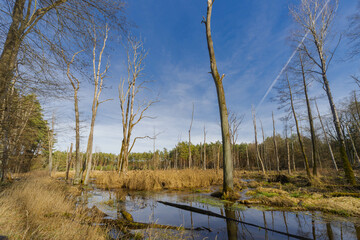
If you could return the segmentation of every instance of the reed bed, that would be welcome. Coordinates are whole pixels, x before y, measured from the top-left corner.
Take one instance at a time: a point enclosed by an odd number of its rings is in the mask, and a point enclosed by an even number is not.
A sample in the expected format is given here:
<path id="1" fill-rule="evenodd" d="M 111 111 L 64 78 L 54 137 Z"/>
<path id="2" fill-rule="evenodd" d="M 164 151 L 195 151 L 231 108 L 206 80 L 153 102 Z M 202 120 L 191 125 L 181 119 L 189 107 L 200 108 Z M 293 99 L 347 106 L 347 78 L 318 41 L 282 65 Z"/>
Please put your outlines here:
<path id="1" fill-rule="evenodd" d="M 0 235 L 8 237 L 10 239 L 100 239 L 106 239 L 106 231 L 90 223 L 95 219 L 89 217 L 89 212 L 75 205 L 75 199 L 73 194 L 76 190 L 70 191 L 70 187 L 66 185 L 48 177 L 45 173 L 34 173 L 19 181 L 12 184 L 0 193 Z"/>

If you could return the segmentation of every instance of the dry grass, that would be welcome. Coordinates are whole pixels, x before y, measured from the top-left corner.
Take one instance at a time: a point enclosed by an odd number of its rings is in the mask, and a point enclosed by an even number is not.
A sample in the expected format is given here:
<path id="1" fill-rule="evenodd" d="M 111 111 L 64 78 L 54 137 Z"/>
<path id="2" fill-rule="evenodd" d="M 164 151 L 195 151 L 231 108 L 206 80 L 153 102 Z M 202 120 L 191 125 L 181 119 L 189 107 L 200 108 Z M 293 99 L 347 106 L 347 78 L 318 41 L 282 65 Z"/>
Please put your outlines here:
<path id="1" fill-rule="evenodd" d="M 132 190 L 159 190 L 166 189 L 179 190 L 189 188 L 199 188 L 208 187 L 212 185 L 217 185 L 222 183 L 222 174 L 216 174 L 216 172 L 212 170 L 159 170 L 155 171 L 147 170 L 130 171 L 119 176 L 116 172 L 102 172 L 98 171 L 93 173 L 97 184 L 99 184 L 109 188 L 126 188 Z"/>
<path id="2" fill-rule="evenodd" d="M 221 171 L 217 174 L 215 170 L 183 169 L 185 170 L 133 170 L 119 176 L 118 172 L 110 171 L 92 171 L 90 175 L 91 178 L 95 178 L 95 183 L 106 188 L 125 188 L 131 190 L 143 190 L 147 191 L 152 190 L 158 190 L 169 189 L 173 190 L 192 189 L 209 187 L 212 185 L 221 185 L 223 177 Z M 54 175 L 55 178 L 66 176 L 64 172 L 59 172 Z M 70 177 L 74 174 L 70 171 Z"/>
<path id="3" fill-rule="evenodd" d="M 259 204 L 274 207 L 283 207 L 290 208 L 294 210 L 310 210 L 326 212 L 347 216 L 351 216 L 360 217 L 360 199 L 352 197 L 324 197 L 324 194 L 305 192 L 301 193 L 297 192 L 290 193 L 279 189 L 259 187 L 252 191 L 247 192 L 254 197 L 249 200 L 240 201 L 241 203 L 252 204 Z"/>
<path id="4" fill-rule="evenodd" d="M 4 235 L 12 239 L 105 239 L 106 235 L 104 230 L 99 227 L 92 225 L 88 213 L 80 208 L 76 208 L 74 199 L 70 193 L 67 186 L 47 177 L 45 173 L 34 173 L 23 180 L 14 183 L 9 187 L 0 193 L 0 235 Z"/>

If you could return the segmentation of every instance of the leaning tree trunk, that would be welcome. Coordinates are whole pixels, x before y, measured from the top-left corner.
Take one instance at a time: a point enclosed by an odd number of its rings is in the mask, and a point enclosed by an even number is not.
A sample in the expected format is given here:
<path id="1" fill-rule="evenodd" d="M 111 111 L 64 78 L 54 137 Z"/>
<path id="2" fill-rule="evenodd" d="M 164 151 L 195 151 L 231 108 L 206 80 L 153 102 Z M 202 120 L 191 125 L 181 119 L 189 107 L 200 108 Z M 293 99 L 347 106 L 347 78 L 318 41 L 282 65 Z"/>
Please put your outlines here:
<path id="1" fill-rule="evenodd" d="M 302 154 L 304 159 L 304 163 L 307 175 L 310 181 L 312 178 L 309 167 L 308 160 L 306 155 L 304 146 L 301 135 L 297 118 L 293 101 L 293 97 L 291 88 L 289 80 L 288 81 L 288 77 L 287 80 L 288 85 L 292 111 L 296 127 L 298 138 Z"/>
<path id="2" fill-rule="evenodd" d="M 212 37 L 211 36 L 211 30 L 210 25 L 212 9 L 213 2 L 212 0 L 208 0 L 207 7 L 207 17 L 205 21 L 207 42 L 210 60 L 211 72 L 216 88 L 217 92 L 219 108 L 221 124 L 222 135 L 223 151 L 223 172 L 224 176 L 223 181 L 223 193 L 226 194 L 233 191 L 233 165 L 231 153 L 231 146 L 229 126 L 228 119 L 228 114 L 226 106 L 225 94 L 222 82 L 225 75 L 220 76 L 217 68 L 214 50 Z"/>
<path id="3" fill-rule="evenodd" d="M 315 131 L 314 127 L 312 114 L 309 97 L 308 98 L 308 93 L 306 79 L 304 66 L 301 54 L 299 54 L 299 58 L 301 67 L 302 78 L 303 82 L 304 91 L 306 102 L 307 107 L 308 117 L 310 128 L 311 137 L 312 147 L 313 170 L 313 175 L 316 176 L 318 175 L 317 165 L 316 146 L 316 138 Z"/>
<path id="4" fill-rule="evenodd" d="M 356 182 L 353 170 L 347 156 L 346 151 L 345 142 L 343 136 L 341 132 L 341 128 L 339 119 L 335 105 L 333 99 L 330 89 L 329 83 L 327 79 L 326 72 L 325 68 L 322 75 L 323 81 L 328 98 L 333 117 L 333 120 L 335 127 L 339 143 L 340 143 L 340 156 L 342 161 L 343 167 L 347 181 L 351 184 L 355 186 Z"/>

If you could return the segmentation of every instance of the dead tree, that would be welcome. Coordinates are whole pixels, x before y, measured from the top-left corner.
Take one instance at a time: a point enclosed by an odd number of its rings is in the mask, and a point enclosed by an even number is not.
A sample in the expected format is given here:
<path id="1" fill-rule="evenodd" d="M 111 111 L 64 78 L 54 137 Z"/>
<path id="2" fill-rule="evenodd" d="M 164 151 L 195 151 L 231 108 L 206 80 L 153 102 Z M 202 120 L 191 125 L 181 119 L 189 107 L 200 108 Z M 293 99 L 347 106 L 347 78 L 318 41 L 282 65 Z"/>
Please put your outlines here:
<path id="1" fill-rule="evenodd" d="M 247 169 L 250 170 L 251 170 L 250 162 L 249 159 L 248 144 L 246 144 L 246 153 L 247 165 Z"/>
<path id="2" fill-rule="evenodd" d="M 104 30 L 104 34 L 101 48 L 98 57 L 96 55 L 97 41 L 97 33 L 94 25 L 93 28 L 93 52 L 92 50 L 93 56 L 92 62 L 93 68 L 93 76 L 94 92 L 92 106 L 92 114 L 90 126 L 90 129 L 87 146 L 86 157 L 87 164 L 84 182 L 86 186 L 88 183 L 90 174 L 92 167 L 92 160 L 93 138 L 95 122 L 99 105 L 107 100 L 103 101 L 99 101 L 100 95 L 103 88 L 103 82 L 109 67 L 107 63 L 105 67 L 101 72 L 102 59 L 108 37 L 108 33 L 109 29 L 107 25 L 106 25 Z"/>
<path id="3" fill-rule="evenodd" d="M 80 81 L 78 79 L 70 70 L 70 68 L 74 61 L 76 56 L 84 50 L 82 50 L 73 54 L 72 59 L 69 61 L 67 60 L 65 55 L 63 51 L 62 52 L 63 61 L 64 61 L 67 67 L 66 73 L 69 81 L 73 89 L 74 106 L 75 118 L 75 162 L 74 160 L 75 173 L 73 181 L 73 184 L 80 184 L 82 176 L 81 175 L 81 167 L 82 165 L 80 157 L 80 119 L 79 114 L 78 97 L 78 93 L 80 85 Z"/>
<path id="4" fill-rule="evenodd" d="M 356 149 L 355 144 L 350 131 L 349 130 L 348 125 L 345 123 L 344 123 L 346 130 L 349 136 L 349 137 L 352 147 L 355 157 L 355 158 L 360 165 L 360 159 Z"/>
<path id="5" fill-rule="evenodd" d="M 263 126 L 261 119 L 259 119 L 261 127 L 263 141 L 262 146 L 263 144 L 262 149 L 262 158 L 264 162 L 265 168 L 267 171 L 272 168 L 269 168 L 269 164 L 270 164 L 268 160 L 267 159 L 267 154 L 266 147 L 265 136 Z"/>
<path id="6" fill-rule="evenodd" d="M 295 123 L 296 128 L 299 142 L 301 150 L 304 160 L 304 164 L 307 175 L 310 180 L 312 179 L 309 166 L 307 157 L 305 151 L 304 142 L 303 144 L 302 136 L 300 130 L 298 121 L 295 109 L 293 96 L 290 83 L 288 77 L 287 75 L 286 77 L 289 93 L 289 97 L 291 105 L 291 109 L 293 114 L 293 116 Z"/>
<path id="7" fill-rule="evenodd" d="M 191 147 L 191 130 L 193 122 L 194 112 L 194 102 L 192 105 L 192 115 L 189 129 L 188 134 L 189 138 L 188 149 L 188 158 L 189 168 L 193 167 L 192 166 L 192 162 Z"/>
<path id="8" fill-rule="evenodd" d="M 70 150 L 67 157 L 66 166 L 65 180 L 67 181 L 69 177 L 69 172 L 72 162 L 72 155 L 73 143 L 71 143 Z"/>
<path id="9" fill-rule="evenodd" d="M 235 151 L 236 149 L 236 144 L 238 137 L 238 130 L 244 118 L 244 114 L 243 114 L 239 116 L 236 113 L 229 111 L 230 112 L 229 117 L 230 136 L 232 146 L 232 150 L 233 162 L 236 163 L 236 157 L 237 155 Z"/>
<path id="10" fill-rule="evenodd" d="M 334 166 L 336 170 L 337 172 L 338 170 L 337 163 L 336 163 L 334 155 L 332 149 L 331 145 L 327 136 L 327 134 L 325 130 L 324 125 L 322 121 L 322 119 L 318 108 L 316 100 L 315 99 L 315 104 L 317 111 L 319 120 L 321 124 L 321 125 L 324 135 L 325 140 L 328 146 L 329 150 Z"/>
<path id="11" fill-rule="evenodd" d="M 260 162 L 260 164 L 263 174 L 266 175 L 266 171 L 262 160 L 258 149 L 257 133 L 256 122 L 256 114 L 254 109 L 252 106 L 253 123 L 254 127 L 255 141 L 255 149 L 256 161 L 259 162 Z"/>
<path id="12" fill-rule="evenodd" d="M 273 129 L 273 135 L 274 149 L 276 160 L 277 171 L 279 172 L 280 170 L 280 164 L 278 152 L 276 137 L 275 123 L 273 111 L 272 113 Z"/>
<path id="13" fill-rule="evenodd" d="M 223 86 L 223 80 L 225 75 L 220 76 L 217 67 L 214 50 L 212 37 L 211 36 L 211 16 L 212 12 L 213 0 L 208 0 L 207 5 L 207 17 L 203 19 L 206 27 L 206 32 L 207 42 L 210 60 L 211 73 L 216 87 L 217 93 L 221 124 L 222 135 L 223 153 L 223 193 L 226 194 L 233 191 L 233 166 L 231 152 L 231 146 L 229 126 L 228 118 L 228 114 L 226 105 L 225 94 Z"/>
<path id="14" fill-rule="evenodd" d="M 303 85 L 303 89 L 305 96 L 306 103 L 308 116 L 309 123 L 311 136 L 312 148 L 313 169 L 313 175 L 316 176 L 318 175 L 317 164 L 317 156 L 316 151 L 317 153 L 316 144 L 316 137 L 311 108 L 308 93 L 308 89 L 306 76 L 305 69 L 305 64 L 302 57 L 302 53 L 300 51 L 298 54 L 299 57 L 299 61 L 301 69 L 301 73 Z"/>
<path id="15" fill-rule="evenodd" d="M 286 117 L 284 118 L 285 126 L 285 141 L 287 156 L 288 173 L 290 176 L 291 174 L 291 165 L 290 152 L 288 136 L 288 119 L 289 121 L 288 117 Z"/>
<path id="16" fill-rule="evenodd" d="M 203 129 L 204 136 L 203 151 L 203 169 L 206 170 L 206 135 L 207 133 L 205 125 L 204 126 L 204 131 Z"/>
<path id="17" fill-rule="evenodd" d="M 327 74 L 328 69 L 335 51 L 328 54 L 326 42 L 334 16 L 337 3 L 334 5 L 328 2 L 317 0 L 302 0 L 299 9 L 292 9 L 292 14 L 295 20 L 303 31 L 305 38 L 308 33 L 312 40 L 302 42 L 301 46 L 301 50 L 312 62 L 318 70 L 312 72 L 319 74 L 321 78 L 325 92 L 326 92 L 328 99 L 338 140 L 340 147 L 340 154 L 347 181 L 354 186 L 356 183 L 353 170 L 350 163 L 346 152 L 346 148 L 343 134 L 342 134 L 340 122 L 335 104 L 333 98 Z M 315 48 L 315 54 L 313 54 L 312 48 Z"/>
<path id="18" fill-rule="evenodd" d="M 151 137 L 147 136 L 136 137 L 131 140 L 134 127 L 138 124 L 145 118 L 152 118 L 145 114 L 149 107 L 157 101 L 151 100 L 146 100 L 140 101 L 138 95 L 144 88 L 145 81 L 140 81 L 144 68 L 144 59 L 146 58 L 147 54 L 143 47 L 143 43 L 130 36 L 128 43 L 127 56 L 127 65 L 128 63 L 127 71 L 128 75 L 126 80 L 124 77 L 119 85 L 119 97 L 122 119 L 122 130 L 123 136 L 119 159 L 118 168 L 119 173 L 122 172 L 126 172 L 128 168 L 128 157 L 133 147 L 138 139 L 143 139 L 147 138 L 151 139 Z M 137 105 L 136 102 L 140 102 Z"/>

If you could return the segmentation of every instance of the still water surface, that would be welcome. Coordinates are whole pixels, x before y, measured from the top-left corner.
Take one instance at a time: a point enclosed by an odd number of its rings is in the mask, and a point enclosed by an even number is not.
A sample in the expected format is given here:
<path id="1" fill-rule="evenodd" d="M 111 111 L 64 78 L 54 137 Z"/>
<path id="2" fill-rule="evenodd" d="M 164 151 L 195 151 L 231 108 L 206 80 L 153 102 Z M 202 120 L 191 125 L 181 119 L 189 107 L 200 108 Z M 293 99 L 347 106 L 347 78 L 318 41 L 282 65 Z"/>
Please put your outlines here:
<path id="1" fill-rule="evenodd" d="M 296 235 L 312 239 L 323 239 L 360 240 L 360 226 L 356 224 L 357 219 L 351 218 L 337 217 L 333 215 L 325 214 L 318 212 L 300 212 L 274 211 L 255 208 L 245 208 L 240 205 L 230 205 L 210 196 L 209 194 L 199 193 L 169 192 L 154 193 L 134 192 L 130 192 L 119 190 L 114 190 L 108 191 L 95 188 L 82 193 L 81 200 L 90 208 L 95 206 L 113 219 L 121 218 L 120 210 L 125 210 L 131 214 L 136 222 L 150 223 L 155 222 L 159 224 L 178 226 L 195 229 L 200 228 L 203 230 L 189 230 L 178 232 L 171 232 L 171 238 L 206 239 L 295 239 L 286 236 L 236 222 L 187 211 L 158 203 L 157 201 L 163 201 L 182 204 L 214 212 L 227 217 Z M 153 229 L 151 233 L 159 238 L 168 239 L 170 235 L 162 235 L 163 229 Z"/>

